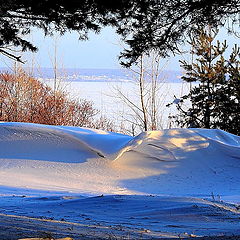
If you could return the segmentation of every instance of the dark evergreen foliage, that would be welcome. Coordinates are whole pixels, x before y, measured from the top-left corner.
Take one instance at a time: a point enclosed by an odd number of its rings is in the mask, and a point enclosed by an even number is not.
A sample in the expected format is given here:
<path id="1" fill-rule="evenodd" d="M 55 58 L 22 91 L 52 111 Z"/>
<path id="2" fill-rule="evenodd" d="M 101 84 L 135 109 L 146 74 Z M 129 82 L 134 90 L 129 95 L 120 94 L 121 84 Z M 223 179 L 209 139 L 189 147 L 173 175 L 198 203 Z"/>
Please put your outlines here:
<path id="1" fill-rule="evenodd" d="M 187 82 L 198 83 L 190 89 L 190 93 L 182 97 L 177 103 L 177 108 L 180 112 L 175 116 L 170 117 L 176 120 L 179 126 L 184 127 L 215 128 L 218 128 L 240 136 L 240 49 L 235 45 L 228 60 L 224 56 L 227 46 L 226 41 L 222 44 L 218 41 L 214 45 L 214 39 L 217 33 L 217 31 L 208 28 L 208 30 L 197 32 L 193 35 L 191 43 L 192 45 L 192 54 L 196 57 L 193 63 L 187 63 L 186 61 L 182 61 L 182 66 L 186 72 L 182 79 Z M 184 102 L 190 102 L 191 106 L 186 109 L 184 107 Z"/>
<path id="2" fill-rule="evenodd" d="M 129 66 L 136 61 L 139 56 L 152 50 L 159 50 L 162 56 L 166 56 L 171 52 L 177 52 L 179 44 L 183 42 L 185 38 L 196 26 L 210 24 L 214 26 L 222 25 L 231 19 L 229 29 L 232 30 L 232 24 L 239 22 L 240 0 L 142 0 L 138 1 L 128 0 L 116 0 L 112 1 L 106 0 L 40 0 L 36 1 L 30 0 L 0 0 L 0 52 L 18 60 L 21 58 L 11 54 L 8 47 L 15 46 L 20 46 L 22 51 L 30 50 L 35 52 L 37 49 L 27 38 L 26 34 L 30 32 L 33 26 L 43 29 L 46 34 L 51 34 L 56 30 L 63 34 L 67 31 L 75 30 L 79 32 L 79 38 L 83 40 L 87 38 L 89 29 L 98 33 L 103 26 L 115 26 L 117 32 L 129 46 L 120 56 L 124 59 L 128 59 L 122 64 Z"/>

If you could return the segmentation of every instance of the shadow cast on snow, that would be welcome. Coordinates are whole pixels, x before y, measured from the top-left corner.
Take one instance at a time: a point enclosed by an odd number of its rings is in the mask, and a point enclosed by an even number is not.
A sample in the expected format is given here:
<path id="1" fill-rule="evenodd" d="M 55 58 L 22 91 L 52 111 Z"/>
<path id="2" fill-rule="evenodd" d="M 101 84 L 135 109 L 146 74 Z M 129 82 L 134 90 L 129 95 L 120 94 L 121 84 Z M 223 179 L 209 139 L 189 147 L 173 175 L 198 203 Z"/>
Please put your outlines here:
<path id="1" fill-rule="evenodd" d="M 124 164 L 125 159 L 134 159 L 125 163 L 127 167 L 139 167 L 147 170 L 151 168 L 160 172 L 151 175 L 133 179 L 125 179 L 120 181 L 121 187 L 138 192 L 146 194 L 165 194 L 179 196 L 199 196 L 199 197 L 216 195 L 219 196 L 240 194 L 239 184 L 240 178 L 239 172 L 240 164 L 239 160 L 240 152 L 240 146 L 235 146 L 233 141 L 232 145 L 224 144 L 222 134 L 220 130 L 212 130 L 211 137 L 205 136 L 204 129 L 202 134 L 193 130 L 189 130 L 185 137 L 181 134 L 187 129 L 177 129 L 169 131 L 162 131 L 162 135 L 159 139 L 152 141 L 151 137 L 144 143 L 146 147 L 132 149 L 124 153 L 117 161 Z M 227 142 L 232 142 L 230 134 Z"/>

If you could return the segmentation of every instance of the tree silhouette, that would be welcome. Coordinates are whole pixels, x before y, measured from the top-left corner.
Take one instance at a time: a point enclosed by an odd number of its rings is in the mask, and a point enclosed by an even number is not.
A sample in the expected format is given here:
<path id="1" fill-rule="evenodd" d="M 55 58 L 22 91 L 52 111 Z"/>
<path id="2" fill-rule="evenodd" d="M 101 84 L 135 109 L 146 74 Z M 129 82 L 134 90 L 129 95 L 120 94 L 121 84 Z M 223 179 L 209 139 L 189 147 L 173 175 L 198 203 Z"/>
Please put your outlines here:
<path id="1" fill-rule="evenodd" d="M 43 30 L 46 35 L 50 35 L 57 31 L 63 34 L 67 31 L 78 31 L 80 40 L 86 40 L 89 31 L 93 31 L 97 33 L 105 26 L 113 26 L 128 46 L 121 54 L 120 57 L 126 60 L 121 63 L 128 67 L 138 59 L 143 53 L 147 53 L 153 50 L 158 50 L 164 58 L 171 52 L 175 53 L 179 51 L 178 45 L 183 43 L 188 34 L 197 26 L 203 26 L 209 24 L 213 26 L 225 25 L 229 21 L 228 28 L 231 32 L 235 23 L 239 23 L 240 0 L 151 0 L 142 0 L 138 1 L 128 0 L 117 0 L 113 1 L 101 0 L 53 0 L 49 1 L 43 0 L 36 1 L 30 0 L 0 0 L 0 52 L 21 62 L 20 57 L 11 52 L 13 46 L 20 47 L 22 51 L 30 50 L 35 52 L 38 48 L 32 44 L 27 38 L 33 27 L 37 27 Z"/>

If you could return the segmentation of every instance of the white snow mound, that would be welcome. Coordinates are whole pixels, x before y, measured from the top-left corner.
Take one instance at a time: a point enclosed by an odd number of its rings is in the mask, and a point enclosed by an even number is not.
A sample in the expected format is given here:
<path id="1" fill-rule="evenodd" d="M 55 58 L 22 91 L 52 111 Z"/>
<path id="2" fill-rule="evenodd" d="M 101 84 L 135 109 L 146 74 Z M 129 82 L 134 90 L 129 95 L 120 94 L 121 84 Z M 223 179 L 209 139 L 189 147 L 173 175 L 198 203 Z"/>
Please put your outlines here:
<path id="1" fill-rule="evenodd" d="M 86 128 L 54 126 L 24 123 L 1 123 L 0 124 L 0 185 L 16 188 L 69 191 L 85 194 L 150 194 L 184 196 L 207 196 L 211 195 L 225 197 L 240 197 L 240 137 L 228 133 L 220 130 L 192 129 L 173 129 L 158 131 L 145 132 L 136 137 Z"/>

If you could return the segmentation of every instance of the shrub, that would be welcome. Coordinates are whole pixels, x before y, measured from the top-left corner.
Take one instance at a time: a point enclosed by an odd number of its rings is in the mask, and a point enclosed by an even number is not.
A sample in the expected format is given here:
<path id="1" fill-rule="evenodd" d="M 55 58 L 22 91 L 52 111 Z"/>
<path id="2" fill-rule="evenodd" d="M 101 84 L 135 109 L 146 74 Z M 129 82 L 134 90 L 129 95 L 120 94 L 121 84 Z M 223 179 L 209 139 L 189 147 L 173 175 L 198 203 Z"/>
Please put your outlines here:
<path id="1" fill-rule="evenodd" d="M 0 74 L 0 121 L 15 122 L 27 122 L 54 125 L 63 125 L 99 128 L 109 130 L 113 130 L 113 125 L 111 121 L 102 117 L 96 120 L 96 117 L 99 111 L 95 109 L 92 102 L 85 99 L 76 100 L 70 99 L 67 93 L 63 91 L 55 91 L 38 80 L 31 77 L 20 69 L 16 74 L 4 73 Z"/>

